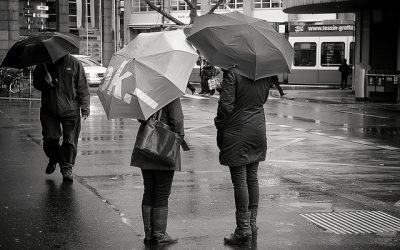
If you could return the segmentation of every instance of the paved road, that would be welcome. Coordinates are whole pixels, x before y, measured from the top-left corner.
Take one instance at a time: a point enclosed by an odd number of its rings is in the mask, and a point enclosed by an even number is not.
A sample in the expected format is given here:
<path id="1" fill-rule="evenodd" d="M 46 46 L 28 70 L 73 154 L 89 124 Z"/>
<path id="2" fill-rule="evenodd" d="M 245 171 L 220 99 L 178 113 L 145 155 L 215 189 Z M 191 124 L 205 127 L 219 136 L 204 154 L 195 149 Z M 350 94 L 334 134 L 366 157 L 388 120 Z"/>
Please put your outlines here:
<path id="1" fill-rule="evenodd" d="M 400 210 L 398 206 L 400 198 L 399 179 L 400 174 L 399 106 L 391 104 L 360 103 L 352 101 L 354 96 L 350 91 L 326 90 L 295 90 L 288 90 L 287 98 L 279 99 L 274 89 L 265 107 L 267 120 L 268 150 L 268 160 L 260 165 L 260 206 L 259 219 L 260 235 L 258 241 L 258 249 L 397 249 L 400 245 L 396 231 L 400 230 Z M 79 235 L 83 229 L 87 232 L 78 241 L 71 234 L 65 234 L 64 240 L 49 246 L 67 249 L 73 246 L 86 246 L 94 239 L 87 236 L 88 232 L 109 237 L 94 237 L 97 243 L 96 248 L 109 249 L 109 240 L 118 242 L 118 235 L 103 231 L 117 228 L 122 231 L 117 249 L 143 249 L 140 239 L 143 235 L 140 208 L 140 202 L 143 190 L 140 172 L 129 166 L 130 155 L 139 124 L 135 120 L 125 119 L 107 120 L 98 98 L 93 94 L 91 107 L 92 115 L 83 124 L 75 173 L 77 182 L 72 187 L 88 196 L 88 203 L 78 203 L 75 209 L 89 212 L 92 218 L 110 215 L 111 224 L 103 223 L 103 229 L 74 227 L 70 231 Z M 183 154 L 183 171 L 176 174 L 170 201 L 169 231 L 180 238 L 179 243 L 169 249 L 230 249 L 222 244 L 222 238 L 234 229 L 234 202 L 228 169 L 219 165 L 213 121 L 215 115 L 218 96 L 206 97 L 186 95 L 182 98 L 187 138 L 192 150 Z M 52 183 L 42 173 L 45 160 L 40 150 L 41 138 L 38 117 L 39 102 L 35 100 L 4 99 L 0 100 L 0 117 L 8 123 L 1 123 L 0 131 L 10 131 L 19 141 L 18 146 L 30 145 L 36 150 L 32 162 L 35 166 L 33 178 L 40 187 L 35 187 L 37 195 L 56 192 Z M 61 191 L 61 177 L 58 173 L 50 178 Z M 30 237 L 26 236 L 17 241 L 8 239 L 8 243 L 19 244 Z M 53 216 L 42 212 L 42 220 L 52 221 Z M 111 211 L 92 210 L 99 204 Z M 21 228 L 6 230 L 10 236 Z M 0 185 L 2 190 L 16 179 Z M 26 163 L 26 159 L 13 158 L 13 161 Z M 2 207 L 6 222 L 10 220 Z M 95 223 L 86 218 L 87 224 Z M 18 192 L 18 188 L 7 192 Z M 50 195 L 49 200 L 58 199 Z M 84 214 L 79 220 L 89 216 Z M 72 196 L 73 201 L 80 199 Z M 4 149 L 4 140 L 0 142 Z M 126 238 L 131 232 L 132 238 Z M 22 218 L 28 215 L 21 213 Z M 26 188 L 23 183 L 21 189 Z"/>

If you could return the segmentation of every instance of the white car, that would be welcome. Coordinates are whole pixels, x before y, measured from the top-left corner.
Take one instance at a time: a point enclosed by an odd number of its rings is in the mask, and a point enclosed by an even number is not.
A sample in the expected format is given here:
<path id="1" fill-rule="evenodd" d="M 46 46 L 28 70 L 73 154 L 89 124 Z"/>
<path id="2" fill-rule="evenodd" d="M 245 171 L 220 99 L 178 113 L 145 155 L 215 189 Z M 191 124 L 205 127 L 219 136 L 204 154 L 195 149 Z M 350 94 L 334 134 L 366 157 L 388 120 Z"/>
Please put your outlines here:
<path id="1" fill-rule="evenodd" d="M 90 87 L 95 87 L 99 86 L 100 83 L 104 76 L 107 69 L 107 68 L 102 66 L 96 61 L 89 56 L 83 55 L 72 55 L 75 57 L 81 62 L 84 68 L 87 80 L 88 83 Z"/>

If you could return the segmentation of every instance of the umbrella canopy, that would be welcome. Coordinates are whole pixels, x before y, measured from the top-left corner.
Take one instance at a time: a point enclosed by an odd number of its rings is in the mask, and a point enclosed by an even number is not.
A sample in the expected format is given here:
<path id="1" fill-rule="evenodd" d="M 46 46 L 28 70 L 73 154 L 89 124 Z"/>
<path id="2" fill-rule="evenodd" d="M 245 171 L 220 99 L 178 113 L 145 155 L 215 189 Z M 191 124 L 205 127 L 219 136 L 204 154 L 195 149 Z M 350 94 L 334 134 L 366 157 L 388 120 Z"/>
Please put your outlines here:
<path id="1" fill-rule="evenodd" d="M 264 20 L 251 17 L 238 12 L 233 12 L 224 14 L 209 14 L 202 16 L 196 18 L 192 26 L 184 29 L 188 41 L 193 44 L 210 63 L 225 69 L 231 69 L 237 73 L 255 80 L 280 73 L 290 73 L 294 52 L 292 47 L 286 38 L 278 32 Z"/>
<path id="2" fill-rule="evenodd" d="M 47 32 L 37 35 L 31 36 L 23 40 L 16 42 L 8 51 L 5 58 L 2 62 L 1 67 L 9 67 L 21 69 L 30 66 L 46 63 L 52 63 L 68 53 L 77 52 L 79 49 L 79 38 L 71 34 L 67 34 L 55 32 Z"/>
<path id="3" fill-rule="evenodd" d="M 97 92 L 107 116 L 108 119 L 126 117 L 146 120 L 153 114 L 171 101 L 184 94 L 191 73 L 198 57 L 198 55 L 192 46 L 188 43 L 182 30 L 177 30 L 173 31 L 169 31 L 149 33 L 141 33 L 123 49 L 114 54 L 110 62 L 105 76 Z"/>

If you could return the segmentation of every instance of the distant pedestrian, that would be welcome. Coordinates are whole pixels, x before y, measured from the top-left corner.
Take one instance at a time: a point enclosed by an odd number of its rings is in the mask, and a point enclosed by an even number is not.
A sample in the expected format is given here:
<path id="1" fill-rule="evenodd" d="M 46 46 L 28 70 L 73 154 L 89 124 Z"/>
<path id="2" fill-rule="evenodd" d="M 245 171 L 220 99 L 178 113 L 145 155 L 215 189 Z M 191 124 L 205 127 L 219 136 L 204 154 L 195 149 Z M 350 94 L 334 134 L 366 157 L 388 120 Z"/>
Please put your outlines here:
<path id="1" fill-rule="evenodd" d="M 191 92 L 193 96 L 194 94 L 196 90 L 196 89 L 189 81 L 187 84 L 187 89 L 188 87 Z"/>
<path id="2" fill-rule="evenodd" d="M 203 64 L 202 64 L 200 73 L 201 81 L 201 92 L 198 94 L 208 94 L 212 95 L 215 93 L 215 89 L 210 90 L 209 87 L 208 81 L 209 79 L 218 75 L 219 71 L 212 65 L 207 61 L 205 60 L 203 60 Z"/>
<path id="3" fill-rule="evenodd" d="M 280 97 L 282 97 L 288 93 L 284 93 L 283 90 L 280 85 L 279 80 L 277 75 L 273 75 L 275 76 L 271 76 L 270 79 L 273 86 L 279 91 Z"/>
<path id="4" fill-rule="evenodd" d="M 219 161 L 221 165 L 229 166 L 229 168 L 234 189 L 234 195 L 236 210 L 236 229 L 232 235 L 224 238 L 225 244 L 234 245 L 243 245 L 247 246 L 256 241 L 257 237 L 257 230 L 256 219 L 258 210 L 259 196 L 259 188 L 257 175 L 259 162 L 265 160 L 267 147 L 265 117 L 263 105 L 266 103 L 270 86 L 270 79 L 266 78 L 254 81 L 228 70 L 223 70 L 223 78 L 215 123 L 217 130 L 217 143 L 219 150 Z"/>
<path id="5" fill-rule="evenodd" d="M 81 128 L 81 115 L 85 121 L 90 113 L 90 96 L 89 89 L 83 66 L 76 58 L 69 54 L 67 54 L 53 63 L 37 65 L 33 73 L 33 86 L 37 89 L 41 91 L 41 98 L 40 119 L 42 127 L 43 143 L 43 151 L 50 160 L 46 168 L 46 174 L 52 174 L 55 170 L 58 162 L 61 174 L 63 175 L 63 181 L 68 182 L 73 182 L 72 169 L 74 166 L 77 153 L 78 140 Z M 60 146 L 60 139 L 62 136 L 62 143 Z"/>
<path id="6" fill-rule="evenodd" d="M 343 61 L 341 65 L 340 65 L 338 69 L 341 73 L 341 79 L 340 88 L 343 89 L 347 89 L 347 83 L 348 77 L 351 71 L 351 69 L 349 65 L 347 63 L 347 59 L 343 59 Z"/>
<path id="7" fill-rule="evenodd" d="M 166 232 L 168 216 L 168 201 L 171 191 L 172 184 L 175 171 L 181 171 L 181 157 L 179 152 L 178 154 L 175 166 L 170 166 L 158 160 L 149 157 L 139 152 L 134 148 L 131 159 L 131 165 L 140 168 L 143 176 L 144 191 L 142 201 L 142 215 L 145 234 L 144 243 L 149 245 L 153 243 L 163 245 L 176 243 L 178 239 L 167 234 Z M 179 97 L 167 105 L 162 108 L 161 121 L 170 126 L 171 130 L 179 134 L 182 139 L 184 138 L 184 118 L 181 103 Z M 147 121 L 139 120 L 141 124 L 137 134 L 136 141 L 141 135 L 146 125 Z"/>

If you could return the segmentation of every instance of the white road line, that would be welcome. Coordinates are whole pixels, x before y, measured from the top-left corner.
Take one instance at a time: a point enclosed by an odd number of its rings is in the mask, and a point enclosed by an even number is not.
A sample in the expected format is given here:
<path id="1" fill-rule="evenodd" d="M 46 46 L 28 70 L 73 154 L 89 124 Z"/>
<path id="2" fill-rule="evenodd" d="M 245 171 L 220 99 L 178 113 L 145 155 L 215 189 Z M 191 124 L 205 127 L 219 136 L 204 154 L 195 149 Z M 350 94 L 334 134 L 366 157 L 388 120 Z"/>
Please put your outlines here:
<path id="1" fill-rule="evenodd" d="M 340 136 L 328 136 L 335 139 L 343 140 L 347 138 L 346 137 Z"/>
<path id="2" fill-rule="evenodd" d="M 309 132 L 312 134 L 323 136 L 327 136 L 328 134 L 320 132 Z"/>
<path id="3" fill-rule="evenodd" d="M 373 145 L 374 143 L 366 141 L 360 140 L 353 140 L 352 142 L 366 145 Z"/>
<path id="4" fill-rule="evenodd" d="M 362 113 L 358 113 L 347 111 L 340 111 L 338 112 L 344 113 L 358 115 L 372 117 L 380 118 L 384 119 L 388 119 L 389 117 L 380 116 L 367 114 Z"/>
<path id="5" fill-rule="evenodd" d="M 300 128 L 292 128 L 297 131 L 304 132 L 308 130 L 301 128 Z"/>
<path id="6" fill-rule="evenodd" d="M 292 126 L 284 125 L 275 125 L 279 127 L 288 128 Z"/>
<path id="7" fill-rule="evenodd" d="M 387 169 L 391 169 L 400 171 L 400 167 L 386 166 L 373 165 L 357 164 L 346 163 L 330 162 L 326 162 L 308 161 L 288 160 L 280 160 L 268 159 L 265 161 L 269 162 L 282 163 L 286 163 L 300 165 L 298 164 L 309 165 L 326 165 L 331 166 L 358 167 L 373 168 L 377 169 L 377 168 L 381 169 L 383 168 Z"/>
<path id="8" fill-rule="evenodd" d="M 400 150 L 400 148 L 389 146 L 390 145 L 387 145 L 383 146 L 376 146 L 379 148 L 390 150 Z"/>

